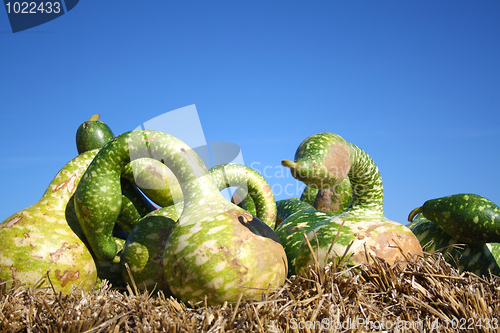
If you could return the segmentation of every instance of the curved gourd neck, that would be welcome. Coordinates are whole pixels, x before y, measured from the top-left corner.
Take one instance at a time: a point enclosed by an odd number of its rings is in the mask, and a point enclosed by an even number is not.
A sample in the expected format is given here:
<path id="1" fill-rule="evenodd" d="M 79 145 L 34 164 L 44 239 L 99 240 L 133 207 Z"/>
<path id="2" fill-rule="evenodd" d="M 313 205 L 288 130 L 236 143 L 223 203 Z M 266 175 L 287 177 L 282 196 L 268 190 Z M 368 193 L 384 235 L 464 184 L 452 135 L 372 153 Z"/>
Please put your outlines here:
<path id="1" fill-rule="evenodd" d="M 174 173 L 181 187 L 183 193 L 184 205 L 183 216 L 188 216 L 193 214 L 198 215 L 204 204 L 210 202 L 212 205 L 218 201 L 222 200 L 227 201 L 218 190 L 204 163 L 194 151 L 190 147 L 180 140 L 170 135 L 161 132 L 145 130 L 143 131 L 135 131 L 129 132 L 128 141 L 129 156 L 131 161 L 140 158 L 146 157 L 153 158 L 162 162 Z M 181 216 L 179 223 L 186 222 Z"/>
<path id="2" fill-rule="evenodd" d="M 370 156 L 363 150 L 351 143 L 346 143 L 350 150 L 351 168 L 348 175 L 352 188 L 352 201 L 351 206 L 349 209 L 350 214 L 360 211 L 378 213 L 383 215 L 383 188 L 382 179 L 378 167 Z"/>

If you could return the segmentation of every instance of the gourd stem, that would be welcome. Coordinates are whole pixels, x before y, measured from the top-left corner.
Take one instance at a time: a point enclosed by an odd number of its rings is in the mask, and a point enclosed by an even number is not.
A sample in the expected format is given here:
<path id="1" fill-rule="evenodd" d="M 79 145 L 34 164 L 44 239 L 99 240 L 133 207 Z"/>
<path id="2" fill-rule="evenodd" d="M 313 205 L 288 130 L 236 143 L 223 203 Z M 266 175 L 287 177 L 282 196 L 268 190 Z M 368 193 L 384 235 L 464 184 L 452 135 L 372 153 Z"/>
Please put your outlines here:
<path id="1" fill-rule="evenodd" d="M 423 210 L 422 207 L 418 207 L 414 209 L 409 213 L 408 220 L 410 222 L 412 222 L 414 218 L 417 214 L 422 213 Z"/>
<path id="2" fill-rule="evenodd" d="M 290 168 L 294 168 L 296 167 L 296 163 L 290 160 L 282 160 L 281 164 L 286 167 Z"/>
<path id="3" fill-rule="evenodd" d="M 91 116 L 89 120 L 90 121 L 95 121 L 99 119 L 100 118 L 100 114 L 96 114 L 92 116 Z"/>

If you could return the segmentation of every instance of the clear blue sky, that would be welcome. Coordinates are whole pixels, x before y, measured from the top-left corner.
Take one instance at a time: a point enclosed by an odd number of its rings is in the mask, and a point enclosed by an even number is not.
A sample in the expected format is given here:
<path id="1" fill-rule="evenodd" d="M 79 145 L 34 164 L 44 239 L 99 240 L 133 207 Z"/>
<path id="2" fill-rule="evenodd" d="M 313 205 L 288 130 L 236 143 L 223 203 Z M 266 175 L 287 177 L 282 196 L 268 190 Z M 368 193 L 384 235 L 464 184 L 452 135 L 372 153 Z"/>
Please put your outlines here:
<path id="1" fill-rule="evenodd" d="M 13 35 L 5 10 L 0 7 L 0 107 L 2 118 L 0 137 L 0 221 L 37 201 L 59 169 L 77 154 L 75 139 L 77 127 L 96 112 L 118 134 L 134 129 L 151 119 L 172 110 L 195 104 L 207 142 L 231 142 L 240 146 L 245 165 L 254 165 L 274 188 L 277 199 L 300 196 L 302 186 L 280 167 L 281 159 L 293 159 L 296 148 L 308 135 L 326 131 L 339 134 L 369 153 L 380 168 L 384 183 L 386 217 L 405 224 L 408 213 L 428 199 L 463 192 L 480 194 L 500 205 L 500 1 L 424 1 L 336 1 L 148 1 L 108 0 L 104 1 L 82 1 L 70 12 L 50 22 Z"/>

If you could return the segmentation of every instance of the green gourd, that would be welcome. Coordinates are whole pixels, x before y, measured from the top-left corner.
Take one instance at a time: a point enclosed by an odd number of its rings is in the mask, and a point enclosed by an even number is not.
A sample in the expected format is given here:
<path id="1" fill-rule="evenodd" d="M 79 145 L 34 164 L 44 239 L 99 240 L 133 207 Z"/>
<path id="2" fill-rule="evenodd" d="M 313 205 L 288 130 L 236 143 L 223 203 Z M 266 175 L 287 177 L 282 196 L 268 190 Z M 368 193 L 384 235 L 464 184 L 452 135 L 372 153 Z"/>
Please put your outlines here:
<path id="1" fill-rule="evenodd" d="M 257 215 L 257 213 L 254 200 L 252 198 L 248 193 L 247 189 L 237 188 L 234 192 L 232 198 L 231 197 L 231 202 L 246 210 L 255 216 Z"/>
<path id="2" fill-rule="evenodd" d="M 89 120 L 83 123 L 78 127 L 76 135 L 76 141 L 78 153 L 79 154 L 89 150 L 98 149 L 105 145 L 107 142 L 114 138 L 114 135 L 111 129 L 103 122 L 99 120 L 100 116 L 101 115 L 97 114 L 92 116 Z"/>
<path id="3" fill-rule="evenodd" d="M 248 194 L 252 200 L 252 207 L 255 212 L 254 216 L 256 216 L 269 227 L 274 229 L 277 211 L 275 198 L 270 186 L 267 182 L 258 172 L 247 166 L 239 164 L 224 164 L 213 167 L 208 171 L 214 180 L 218 189 L 221 190 L 230 187 L 237 187 L 244 190 L 247 190 Z"/>
<path id="4" fill-rule="evenodd" d="M 276 202 L 277 210 L 276 226 L 275 231 L 283 221 L 291 215 L 299 211 L 311 209 L 315 209 L 312 205 L 299 199 L 295 198 L 286 199 L 280 200 Z"/>
<path id="5" fill-rule="evenodd" d="M 284 248 L 288 262 L 288 276 L 296 275 L 296 271 L 295 267 L 298 250 L 304 239 L 303 233 L 307 233 L 310 229 L 318 223 L 330 217 L 335 216 L 330 213 L 314 209 L 311 206 L 311 209 L 300 210 L 294 213 L 289 215 L 279 224 L 275 230 L 275 232 Z"/>
<path id="6" fill-rule="evenodd" d="M 138 189 L 134 184 L 126 179 L 121 178 L 122 198 L 121 210 L 113 231 L 113 239 L 119 248 L 123 249 L 128 233 L 137 222 L 144 216 L 155 209 L 154 207 Z M 77 149 L 80 154 L 93 149 L 99 149 L 115 137 L 108 125 L 99 120 L 100 115 L 98 114 L 93 116 L 87 121 L 81 124 L 78 128 L 76 136 L 76 141 Z M 115 287 L 123 287 L 125 283 L 122 277 L 121 270 L 121 266 L 117 263 L 100 260 L 95 258 L 98 276 L 98 289 L 103 279 L 107 280 Z M 69 209 L 74 210 L 73 199 Z M 75 214 L 71 214 L 75 216 L 74 221 L 78 224 Z"/>
<path id="7" fill-rule="evenodd" d="M 230 187 L 237 187 L 249 195 L 251 199 L 251 203 L 254 208 L 251 213 L 257 216 L 270 227 L 274 228 L 276 217 L 276 205 L 273 193 L 267 181 L 257 172 L 250 167 L 239 164 L 223 164 L 211 168 L 209 172 L 220 190 Z M 126 166 L 122 175 L 125 178 L 134 182 L 153 202 L 162 207 L 166 207 L 183 201 L 183 197 L 181 188 L 177 180 L 171 171 L 162 163 L 154 159 L 148 158 L 141 158 L 131 162 Z M 254 209 L 258 206 L 258 211 Z"/>
<path id="8" fill-rule="evenodd" d="M 112 232 L 121 204 L 120 177 L 124 167 L 133 159 L 151 157 L 161 161 L 173 172 L 181 185 L 184 201 L 184 207 L 178 223 L 173 229 L 166 243 L 163 265 L 168 268 L 166 279 L 173 294 L 184 301 L 200 301 L 206 298 L 208 303 L 215 304 L 237 300 L 240 293 L 244 299 L 260 299 L 264 290 L 280 287 L 285 281 L 287 269 L 287 260 L 282 246 L 271 228 L 248 212 L 226 200 L 217 188 L 203 162 L 193 150 L 177 138 L 162 132 L 145 130 L 124 133 L 106 144 L 100 151 L 83 176 L 75 195 L 75 209 L 80 223 L 94 252 L 102 260 L 119 260 L 116 244 L 112 241 Z"/>
<path id="9" fill-rule="evenodd" d="M 127 239 L 124 251 L 121 260 L 123 264 L 122 273 L 126 280 L 130 282 L 128 274 L 131 274 L 138 287 L 151 289 L 155 286 L 166 293 L 171 293 L 165 278 L 165 269 L 162 262 L 166 242 L 171 231 L 175 225 L 183 208 L 181 203 L 175 207 L 173 205 L 162 208 L 148 214 L 133 228 Z M 269 221 L 270 224 L 274 224 L 276 213 L 276 205 L 273 194 L 268 184 L 261 175 L 249 167 L 239 164 L 223 164 L 210 169 L 209 172 L 218 189 L 222 190 L 230 186 L 242 186 L 246 193 L 251 193 L 249 197 L 255 205 L 255 216 L 262 221 Z M 124 267 L 125 263 L 130 267 L 130 273 Z M 149 187 L 154 184 L 148 183 L 142 184 Z"/>
<path id="10" fill-rule="evenodd" d="M 97 153 L 96 149 L 81 154 L 70 161 L 58 172 L 38 202 L 10 216 L 0 224 L 0 278 L 8 281 L 8 285 L 17 284 L 26 284 L 33 285 L 47 273 L 56 291 L 69 294 L 74 286 L 78 286 L 86 291 L 92 290 L 96 285 L 97 270 L 92 256 L 86 245 L 84 236 L 76 220 L 72 204 L 73 196 L 81 177 Z M 49 282 L 45 280 L 44 286 L 50 286 Z"/>
<path id="11" fill-rule="evenodd" d="M 421 213 L 423 216 L 435 223 L 451 236 L 461 242 L 472 244 L 479 244 L 495 242 L 500 242 L 500 209 L 496 204 L 485 198 L 479 195 L 468 193 L 462 193 L 434 199 L 428 200 L 422 206 L 415 209 L 411 212 L 408 218 L 410 222 L 416 214 Z"/>
<path id="12" fill-rule="evenodd" d="M 162 163 L 152 158 L 146 158 L 140 158 L 132 161 L 126 165 L 122 172 L 122 177 L 128 180 L 134 184 L 154 203 L 161 207 L 167 207 L 183 201 L 182 191 L 179 183 L 172 171 Z"/>
<path id="13" fill-rule="evenodd" d="M 120 263 L 122 277 L 127 283 L 131 284 L 130 274 L 139 289 L 151 289 L 162 290 L 166 296 L 171 294 L 166 277 L 163 265 L 163 256 L 167 239 L 170 235 L 171 231 L 177 223 L 179 216 L 178 211 L 182 211 L 182 207 L 176 207 L 173 205 L 161 208 L 148 214 L 139 221 L 130 232 L 126 241 Z M 125 264 L 129 266 L 130 272 L 126 269 Z"/>
<path id="14" fill-rule="evenodd" d="M 313 205 L 314 202 L 319 191 L 317 187 L 309 185 L 306 185 L 300 197 L 300 200 L 307 203 L 311 205 Z"/>
<path id="15" fill-rule="evenodd" d="M 472 272 L 479 276 L 489 276 L 490 272 L 496 275 L 500 275 L 500 243 L 465 244 L 452 237 L 436 224 L 432 221 L 426 218 L 421 213 L 413 217 L 411 223 L 407 225 L 417 237 L 424 250 L 429 253 L 439 252 L 442 253 L 445 260 L 462 271 Z"/>
<path id="16" fill-rule="evenodd" d="M 320 189 L 332 188 L 348 176 L 352 187 L 352 202 L 350 207 L 347 211 L 324 220 L 318 223 L 307 232 L 307 238 L 317 258 L 319 265 L 323 266 L 334 258 L 337 260 L 346 254 L 350 265 L 365 263 L 370 254 L 383 259 L 392 264 L 399 259 L 404 259 L 403 254 L 417 255 L 422 253 L 420 243 L 410 229 L 399 223 L 387 219 L 383 212 L 383 192 L 382 179 L 378 168 L 370 156 L 364 151 L 355 145 L 332 133 L 319 133 L 309 137 L 301 143 L 295 155 L 295 161 L 284 160 L 282 164 L 290 168 L 293 176 L 307 184 L 314 184 Z M 307 242 L 303 241 L 298 250 L 295 265 L 296 274 L 307 275 L 308 266 L 314 264 L 313 258 Z"/>
<path id="17" fill-rule="evenodd" d="M 137 224 L 139 220 L 149 213 L 156 209 L 144 195 L 140 191 L 135 184 L 126 179 L 122 178 L 120 179 L 122 192 L 122 201 L 119 215 L 116 222 L 115 229 L 119 227 L 127 233 Z"/>
<path id="18" fill-rule="evenodd" d="M 121 179 L 122 195 L 123 193 L 121 211 L 117 219 L 117 224 L 114 231 L 121 234 L 130 232 L 133 226 L 144 216 L 155 209 L 153 205 L 148 201 L 132 182 L 124 178 L 125 179 Z M 102 148 L 104 145 L 115 137 L 110 127 L 99 119 L 101 115 L 97 114 L 92 116 L 89 120 L 81 124 L 77 129 L 76 140 L 77 149 L 79 154 L 90 150 Z"/>

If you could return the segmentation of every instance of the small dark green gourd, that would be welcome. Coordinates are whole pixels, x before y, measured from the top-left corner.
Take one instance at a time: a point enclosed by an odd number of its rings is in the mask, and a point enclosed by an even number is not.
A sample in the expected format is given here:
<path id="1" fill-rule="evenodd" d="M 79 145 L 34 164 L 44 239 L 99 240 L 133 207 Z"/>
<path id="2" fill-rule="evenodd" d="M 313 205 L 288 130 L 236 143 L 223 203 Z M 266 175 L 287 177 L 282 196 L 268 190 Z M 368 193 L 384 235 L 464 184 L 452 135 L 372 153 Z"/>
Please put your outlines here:
<path id="1" fill-rule="evenodd" d="M 92 116 L 89 120 L 83 123 L 78 127 L 76 135 L 76 141 L 78 154 L 84 153 L 83 152 L 95 149 L 99 149 L 103 146 L 109 141 L 115 137 L 111 129 L 103 122 L 99 120 L 100 116 L 101 115 L 97 114 Z"/>
<path id="2" fill-rule="evenodd" d="M 352 187 L 352 203 L 349 209 L 345 212 L 323 220 L 310 229 L 306 234 L 321 267 L 334 258 L 341 258 L 348 248 L 347 254 L 351 265 L 366 263 L 368 253 L 385 260 L 392 265 L 396 260 L 403 259 L 403 254 L 417 255 L 422 253 L 420 244 L 414 234 L 406 227 L 385 217 L 383 211 L 383 189 L 381 176 L 377 166 L 368 154 L 354 144 L 346 142 L 342 137 L 332 133 L 319 133 L 309 137 L 301 143 L 295 155 L 295 161 L 284 160 L 281 164 L 290 168 L 293 176 L 307 184 L 317 186 L 319 190 L 332 188 L 348 176 Z M 295 269 L 297 274 L 307 275 L 308 266 L 315 264 L 307 243 L 303 241 L 297 251 Z M 299 215 L 300 212 L 291 217 Z"/>
<path id="3" fill-rule="evenodd" d="M 434 199 L 428 200 L 422 206 L 415 209 L 410 213 L 408 220 L 411 221 L 419 212 L 426 218 L 434 222 L 448 234 L 459 241 L 470 244 L 495 243 L 500 242 L 500 208 L 493 202 L 479 195 L 468 193 L 462 193 Z"/>
<path id="4" fill-rule="evenodd" d="M 75 209 L 80 223 L 95 254 L 102 260 L 118 260 L 117 247 L 112 238 L 112 232 L 121 204 L 120 178 L 124 167 L 133 159 L 151 157 L 161 161 L 173 172 L 181 185 L 184 201 L 184 208 L 167 241 L 164 256 L 164 266 L 173 268 L 167 271 L 166 279 L 173 294 L 184 301 L 198 301 L 206 299 L 209 304 L 216 304 L 237 300 L 240 293 L 244 299 L 260 299 L 264 289 L 280 287 L 285 281 L 287 269 L 287 260 L 282 246 L 271 228 L 248 212 L 226 200 L 215 185 L 203 162 L 190 147 L 171 135 L 156 131 L 143 130 L 124 133 L 107 143 L 100 151 L 82 178 L 75 195 Z"/>

